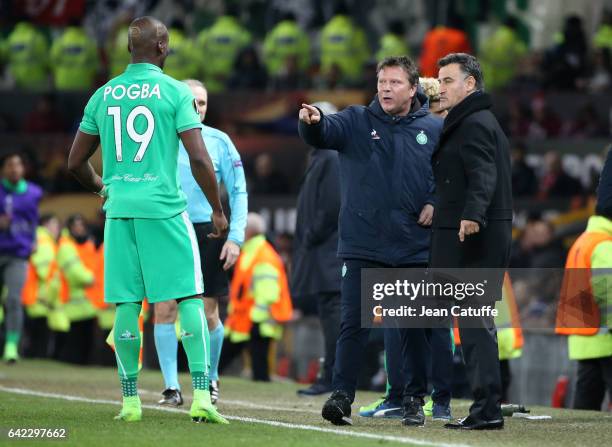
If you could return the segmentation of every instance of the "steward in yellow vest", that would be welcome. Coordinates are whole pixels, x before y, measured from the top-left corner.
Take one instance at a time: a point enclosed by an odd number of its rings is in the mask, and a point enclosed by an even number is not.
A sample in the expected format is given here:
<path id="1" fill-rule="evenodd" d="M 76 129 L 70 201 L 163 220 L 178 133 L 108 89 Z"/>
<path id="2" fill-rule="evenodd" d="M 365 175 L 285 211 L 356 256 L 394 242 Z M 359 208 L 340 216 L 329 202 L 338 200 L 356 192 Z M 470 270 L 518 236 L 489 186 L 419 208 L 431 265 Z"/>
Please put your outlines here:
<path id="1" fill-rule="evenodd" d="M 594 216 L 589 219 L 586 231 L 573 244 L 568 255 L 557 314 L 556 333 L 568 336 L 568 346 L 569 358 L 578 361 L 577 380 L 573 408 L 580 409 L 600 410 L 607 388 L 609 397 L 612 398 L 612 151 L 610 151 L 602 173 L 597 194 L 597 203 Z"/>
<path id="2" fill-rule="evenodd" d="M 245 237 L 246 241 L 238 260 L 230 287 L 230 299 L 227 318 L 224 324 L 226 336 L 230 341 L 224 345 L 220 366 L 220 370 L 248 344 L 251 352 L 254 380 L 269 381 L 268 351 L 271 339 L 277 340 L 281 338 L 283 330 L 282 324 L 290 320 L 292 313 L 292 306 L 286 273 L 281 257 L 265 239 L 265 225 L 262 217 L 254 213 L 248 213 Z"/>
<path id="3" fill-rule="evenodd" d="M 60 360 L 80 364 L 88 364 L 92 349 L 97 311 L 92 301 L 87 295 L 87 290 L 94 285 L 94 272 L 90 266 L 95 262 L 96 251 L 95 246 L 89 238 L 87 224 L 84 218 L 79 215 L 72 215 L 67 221 L 67 228 L 63 230 L 60 239 L 57 259 L 62 277 L 62 288 L 60 296 L 63 303 L 65 312 L 70 322 L 70 332 L 59 336 L 56 357 Z"/>
<path id="4" fill-rule="evenodd" d="M 60 229 L 60 222 L 55 215 L 50 214 L 41 216 L 36 233 L 36 241 L 35 250 L 30 257 L 25 283 L 22 292 L 22 301 L 27 317 L 25 328 L 27 343 L 25 349 L 26 357 L 44 358 L 49 355 L 50 343 L 50 330 L 64 332 L 69 330 L 69 322 L 64 313 L 59 299 L 60 283 L 60 276 L 56 260 L 57 252 L 57 240 Z"/>
<path id="5" fill-rule="evenodd" d="M 70 26 L 57 38 L 53 42 L 50 54 L 51 64 L 54 76 L 54 85 L 57 90 L 62 91 L 86 91 L 92 89 L 95 83 L 95 79 L 99 65 L 99 58 L 95 41 L 86 34 L 84 27 L 76 26 Z"/>

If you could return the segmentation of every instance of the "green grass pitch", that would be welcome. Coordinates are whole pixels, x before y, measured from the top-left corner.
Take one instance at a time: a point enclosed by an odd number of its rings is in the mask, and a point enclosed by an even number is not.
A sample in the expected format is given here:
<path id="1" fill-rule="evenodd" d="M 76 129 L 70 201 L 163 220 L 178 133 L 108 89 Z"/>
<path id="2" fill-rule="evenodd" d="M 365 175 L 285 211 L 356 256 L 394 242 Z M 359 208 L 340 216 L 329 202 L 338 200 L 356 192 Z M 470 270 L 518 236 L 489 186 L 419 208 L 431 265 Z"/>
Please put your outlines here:
<path id="1" fill-rule="evenodd" d="M 352 446 L 465 446 L 589 446 L 608 445 L 612 437 L 612 413 L 603 413 L 552 409 L 543 407 L 532 408 L 532 414 L 549 414 L 553 420 L 535 421 L 506 418 L 506 427 L 503 431 L 480 432 L 460 432 L 445 430 L 442 423 L 428 420 L 424 428 L 403 428 L 398 420 L 377 420 L 357 417 L 358 406 L 374 401 L 379 395 L 360 391 L 353 409 L 354 427 L 335 427 L 320 419 L 320 409 L 325 397 L 299 398 L 294 394 L 299 385 L 291 383 L 262 384 L 236 378 L 222 378 L 220 412 L 230 418 L 230 426 L 192 423 L 187 413 L 191 399 L 189 376 L 182 374 L 180 378 L 185 394 L 185 406 L 177 411 L 159 410 L 155 405 L 163 385 L 160 372 L 144 370 L 138 383 L 144 407 L 142 422 L 129 424 L 112 420 L 119 409 L 120 395 L 116 372 L 113 368 L 78 367 L 47 361 L 23 361 L 14 366 L 0 365 L 0 445 L 39 445 L 112 446 L 181 446 L 267 446 Z M 7 433 L 8 428 L 65 428 L 68 432 L 67 440 L 9 440 Z M 470 402 L 453 400 L 453 416 L 460 417 L 466 414 Z"/>

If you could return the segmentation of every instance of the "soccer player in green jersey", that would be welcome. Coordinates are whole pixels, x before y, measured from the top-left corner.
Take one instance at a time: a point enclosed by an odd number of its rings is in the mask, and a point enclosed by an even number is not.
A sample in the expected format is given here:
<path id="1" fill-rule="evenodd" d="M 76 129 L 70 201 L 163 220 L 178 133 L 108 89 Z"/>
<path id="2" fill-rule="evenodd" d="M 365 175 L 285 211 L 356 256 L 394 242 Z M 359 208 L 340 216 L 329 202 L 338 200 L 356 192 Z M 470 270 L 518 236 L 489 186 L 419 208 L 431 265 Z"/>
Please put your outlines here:
<path id="1" fill-rule="evenodd" d="M 117 304 L 114 332 L 115 349 L 123 397 L 123 407 L 116 419 L 136 422 L 143 416 L 137 391 L 138 363 L 140 344 L 138 321 L 142 299 L 146 296 L 151 303 L 176 299 L 182 328 L 182 343 L 187 355 L 194 391 L 190 414 L 193 420 L 227 423 L 210 402 L 207 354 L 208 332 L 202 298 L 203 286 L 198 247 L 193 227 L 186 212 L 186 199 L 179 185 L 177 170 L 179 137 L 188 153 L 193 174 L 213 209 L 212 220 L 214 231 L 209 237 L 221 237 L 227 233 L 228 224 L 221 205 L 213 166 L 202 139 L 198 111 L 189 86 L 161 73 L 168 51 L 168 31 L 162 23 L 150 16 L 134 19 L 129 28 L 129 46 L 131 61 L 124 73 L 113 79 L 96 91 L 89 101 L 69 155 L 68 168 L 87 189 L 105 197 L 105 301 Z M 89 160 L 100 143 L 102 150 L 103 178 L 95 172 Z"/>

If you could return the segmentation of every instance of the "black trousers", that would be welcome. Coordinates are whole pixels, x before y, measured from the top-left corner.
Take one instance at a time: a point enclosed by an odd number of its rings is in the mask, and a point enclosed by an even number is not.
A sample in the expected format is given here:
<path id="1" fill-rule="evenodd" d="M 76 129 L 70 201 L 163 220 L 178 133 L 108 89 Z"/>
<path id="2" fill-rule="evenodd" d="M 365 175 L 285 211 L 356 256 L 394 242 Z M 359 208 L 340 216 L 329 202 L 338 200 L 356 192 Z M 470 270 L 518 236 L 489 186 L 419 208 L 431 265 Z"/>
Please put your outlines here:
<path id="1" fill-rule="evenodd" d="M 498 354 L 497 335 L 493 317 L 469 317 L 467 321 L 460 317 L 458 321 L 465 367 L 474 401 L 470 409 L 470 418 L 478 420 L 493 420 L 502 418 L 501 409 L 502 389 Z M 488 225 L 478 233 L 470 236 L 463 242 L 458 241 L 457 228 L 434 228 L 432 238 L 430 254 L 430 265 L 434 268 L 500 268 L 495 285 L 489 281 L 488 287 L 495 286 L 500 295 L 492 298 L 500 298 L 503 279 L 503 271 L 507 267 L 510 257 L 512 221 L 489 221 Z"/>
<path id="2" fill-rule="evenodd" d="M 387 268 L 391 266 L 377 262 L 357 259 L 346 259 L 344 263 L 346 267 L 341 286 L 341 314 L 340 333 L 336 346 L 336 360 L 333 374 L 332 389 L 345 391 L 351 400 L 354 400 L 358 377 L 363 365 L 370 329 L 361 327 L 361 268 Z M 405 378 L 403 393 L 413 396 L 424 397 L 427 392 L 427 361 L 429 349 L 424 329 L 385 329 L 386 339 L 388 331 L 397 331 L 388 333 L 392 337 L 400 338 L 401 354 L 397 360 L 399 364 L 392 362 L 391 368 L 387 363 L 387 367 L 393 369 L 398 375 L 396 383 L 402 383 L 402 370 L 407 371 L 410 364 L 410 372 Z M 394 398 L 399 399 L 401 385 L 396 385 L 393 390 Z M 425 265 L 409 265 L 404 267 L 421 267 Z M 388 362 L 391 356 L 387 356 Z"/>
<path id="3" fill-rule="evenodd" d="M 324 355 L 323 373 L 320 380 L 323 384 L 331 386 L 336 353 L 336 345 L 340 332 L 341 300 L 339 292 L 332 292 L 320 294 L 317 299 L 318 313 L 323 333 L 325 354 Z"/>
<path id="4" fill-rule="evenodd" d="M 509 360 L 505 359 L 506 360 L 500 360 L 499 365 L 500 363 L 500 373 L 502 388 L 502 397 L 501 399 L 504 404 L 509 402 L 508 392 L 512 379 L 512 377 Z"/>
<path id="5" fill-rule="evenodd" d="M 94 333 L 97 323 L 97 318 L 95 318 L 71 322 L 69 333 L 56 332 L 54 358 L 60 361 L 83 365 L 90 364 L 94 340 Z"/>
<path id="6" fill-rule="evenodd" d="M 23 347 L 24 357 L 33 358 L 46 358 L 50 357 L 50 348 L 51 332 L 48 326 L 46 317 L 30 318 L 26 316 L 24 324 L 24 349 Z"/>
<path id="7" fill-rule="evenodd" d="M 259 328 L 258 324 L 253 324 L 249 340 L 244 342 L 237 343 L 233 343 L 227 340 L 224 343 L 219 363 L 219 374 L 247 347 L 251 356 L 252 374 L 253 381 L 263 381 L 270 382 L 269 371 L 269 365 L 268 361 L 270 342 L 270 338 L 261 336 L 259 332 Z"/>
<path id="8" fill-rule="evenodd" d="M 610 399 L 612 399 L 612 356 L 600 358 L 592 359 L 578 361 L 578 368 L 573 409 L 593 410 L 600 411 L 605 395 L 607 389 Z"/>
<path id="9" fill-rule="evenodd" d="M 474 326 L 477 317 L 471 317 L 470 322 L 462 324 L 462 318 L 458 316 L 462 351 L 467 375 L 474 400 L 469 412 L 471 417 L 480 420 L 502 419 L 501 408 L 502 390 L 496 329 L 492 317 L 481 317 L 479 321 L 483 327 L 464 327 L 470 325 Z"/>

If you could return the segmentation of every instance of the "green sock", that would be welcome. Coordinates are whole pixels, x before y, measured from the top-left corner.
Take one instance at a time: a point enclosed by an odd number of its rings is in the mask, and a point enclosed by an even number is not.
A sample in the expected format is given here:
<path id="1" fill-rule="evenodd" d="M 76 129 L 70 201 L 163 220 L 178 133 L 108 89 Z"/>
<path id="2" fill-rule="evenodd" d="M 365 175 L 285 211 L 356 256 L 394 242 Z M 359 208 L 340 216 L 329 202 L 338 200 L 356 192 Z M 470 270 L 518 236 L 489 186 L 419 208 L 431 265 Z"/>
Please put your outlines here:
<path id="1" fill-rule="evenodd" d="M 120 377 L 121 388 L 123 397 L 133 397 L 138 395 L 137 390 L 137 378 L 126 378 Z"/>
<path id="2" fill-rule="evenodd" d="M 208 376 L 203 372 L 193 372 L 191 373 L 192 381 L 192 385 L 194 390 L 208 390 Z"/>
<path id="3" fill-rule="evenodd" d="M 20 332 L 16 331 L 7 331 L 6 336 L 6 344 L 12 344 L 17 345 L 19 344 L 20 336 Z"/>
<path id="4" fill-rule="evenodd" d="M 204 309 L 204 305 L 201 299 L 193 298 L 180 301 L 178 305 L 178 310 L 181 326 L 181 340 L 187 356 L 189 367 L 192 377 L 192 382 L 194 389 L 199 389 L 208 390 L 209 382 L 209 345 L 210 347 L 209 334 Z"/>
<path id="5" fill-rule="evenodd" d="M 123 397 L 137 396 L 138 362 L 141 342 L 138 321 L 141 308 L 140 303 L 125 303 L 117 305 L 116 310 L 114 332 L 115 352 Z"/>

